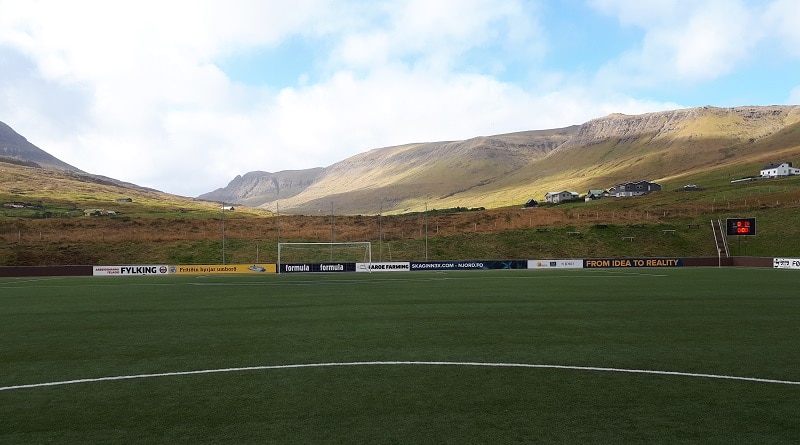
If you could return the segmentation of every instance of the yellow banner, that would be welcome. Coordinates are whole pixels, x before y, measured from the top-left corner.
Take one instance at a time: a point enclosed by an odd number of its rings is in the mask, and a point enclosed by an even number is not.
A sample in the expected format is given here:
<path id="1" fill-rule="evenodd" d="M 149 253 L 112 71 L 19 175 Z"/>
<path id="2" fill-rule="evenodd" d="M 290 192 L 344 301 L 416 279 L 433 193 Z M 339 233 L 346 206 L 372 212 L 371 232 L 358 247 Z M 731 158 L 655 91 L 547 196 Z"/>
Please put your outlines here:
<path id="1" fill-rule="evenodd" d="M 177 274 L 252 274 L 275 273 L 277 272 L 276 264 L 228 264 L 226 265 L 180 265 L 170 266 L 170 273 Z"/>

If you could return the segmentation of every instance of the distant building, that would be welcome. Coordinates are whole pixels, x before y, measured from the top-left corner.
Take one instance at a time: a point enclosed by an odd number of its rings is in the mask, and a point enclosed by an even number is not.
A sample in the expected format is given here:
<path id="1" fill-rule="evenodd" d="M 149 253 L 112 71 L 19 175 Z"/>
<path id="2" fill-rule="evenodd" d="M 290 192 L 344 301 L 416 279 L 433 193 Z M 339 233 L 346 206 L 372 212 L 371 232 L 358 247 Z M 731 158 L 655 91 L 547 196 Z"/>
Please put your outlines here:
<path id="1" fill-rule="evenodd" d="M 585 196 L 584 198 L 586 202 L 593 200 L 600 199 L 604 197 L 608 197 L 609 196 L 609 192 L 605 190 L 589 190 Z"/>
<path id="2" fill-rule="evenodd" d="M 800 175 L 800 169 L 793 167 L 791 162 L 784 162 L 777 164 L 772 164 L 768 165 L 761 169 L 760 173 L 761 177 L 769 178 L 782 177 L 794 175 Z"/>
<path id="3" fill-rule="evenodd" d="M 562 191 L 558 192 L 550 192 L 546 193 L 545 198 L 546 202 L 555 204 L 563 202 L 573 201 L 579 199 L 579 194 L 575 192 L 567 191 Z"/>
<path id="4" fill-rule="evenodd" d="M 111 210 L 99 209 L 84 209 L 84 216 L 114 216 L 118 214 L 115 211 Z"/>
<path id="5" fill-rule="evenodd" d="M 610 196 L 619 197 L 640 196 L 657 191 L 661 191 L 661 185 L 657 183 L 648 181 L 636 181 L 632 182 L 622 183 L 611 188 L 608 192 Z"/>

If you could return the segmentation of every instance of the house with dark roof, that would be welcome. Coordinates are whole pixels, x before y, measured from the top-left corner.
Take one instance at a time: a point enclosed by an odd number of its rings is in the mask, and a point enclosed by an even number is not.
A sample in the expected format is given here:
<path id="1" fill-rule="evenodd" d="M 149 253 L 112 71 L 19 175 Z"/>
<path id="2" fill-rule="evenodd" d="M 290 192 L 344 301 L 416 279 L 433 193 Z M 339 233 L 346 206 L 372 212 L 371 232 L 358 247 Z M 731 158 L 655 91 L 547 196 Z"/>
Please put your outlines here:
<path id="1" fill-rule="evenodd" d="M 639 196 L 647 194 L 652 192 L 659 191 L 662 189 L 660 184 L 653 182 L 641 180 L 643 181 L 639 181 L 629 182 L 618 184 L 611 188 L 608 192 L 610 196 L 618 197 Z"/>
<path id="2" fill-rule="evenodd" d="M 610 196 L 608 191 L 599 189 L 597 190 L 592 189 L 588 191 L 584 197 L 584 200 L 588 202 L 588 201 L 595 200 Z"/>

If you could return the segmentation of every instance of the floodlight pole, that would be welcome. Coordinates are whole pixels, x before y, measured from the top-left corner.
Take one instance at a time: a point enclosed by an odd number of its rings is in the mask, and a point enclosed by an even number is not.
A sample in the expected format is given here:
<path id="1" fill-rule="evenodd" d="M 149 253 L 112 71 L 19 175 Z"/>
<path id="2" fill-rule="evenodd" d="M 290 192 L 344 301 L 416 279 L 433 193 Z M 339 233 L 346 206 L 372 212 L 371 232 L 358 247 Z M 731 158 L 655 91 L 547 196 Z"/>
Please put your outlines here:
<path id="1" fill-rule="evenodd" d="M 334 231 L 334 206 L 332 201 L 331 203 L 331 238 L 330 243 L 331 241 L 330 252 L 330 261 L 332 264 L 333 260 L 333 253 Z"/>
<path id="2" fill-rule="evenodd" d="M 280 215 L 279 210 L 279 202 L 276 201 L 276 219 L 277 239 L 277 243 L 280 244 L 280 228 L 279 219 Z"/>
<path id="3" fill-rule="evenodd" d="M 425 202 L 425 261 L 428 261 L 428 213 L 427 202 Z"/>
<path id="4" fill-rule="evenodd" d="M 225 209 L 225 204 L 223 200 L 221 207 L 222 213 L 222 263 L 224 266 L 226 261 L 225 258 L 225 219 L 224 215 Z"/>
<path id="5" fill-rule="evenodd" d="M 379 262 L 382 262 L 382 202 L 380 203 L 379 222 Z"/>

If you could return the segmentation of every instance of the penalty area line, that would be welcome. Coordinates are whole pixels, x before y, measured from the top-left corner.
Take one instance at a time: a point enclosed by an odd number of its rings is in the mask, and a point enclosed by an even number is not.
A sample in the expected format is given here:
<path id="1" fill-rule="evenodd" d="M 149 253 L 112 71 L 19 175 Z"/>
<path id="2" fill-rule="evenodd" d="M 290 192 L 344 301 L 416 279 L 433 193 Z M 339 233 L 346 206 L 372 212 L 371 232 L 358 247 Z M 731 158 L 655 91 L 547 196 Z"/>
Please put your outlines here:
<path id="1" fill-rule="evenodd" d="M 795 385 L 800 385 L 800 381 L 795 381 L 749 377 L 670 371 L 581 366 L 536 364 L 476 362 L 423 361 L 364 361 L 360 362 L 340 362 L 297 364 L 273 365 L 224 368 L 188 371 L 184 371 L 90 378 L 0 387 L 0 391 L 6 391 L 88 383 L 166 377 L 238 372 L 306 368 L 342 367 L 353 366 L 451 366 L 474 367 L 516 368 L 551 369 L 598 372 L 608 372 L 686 377 L 741 381 L 772 384 Z"/>

